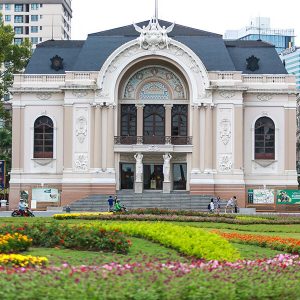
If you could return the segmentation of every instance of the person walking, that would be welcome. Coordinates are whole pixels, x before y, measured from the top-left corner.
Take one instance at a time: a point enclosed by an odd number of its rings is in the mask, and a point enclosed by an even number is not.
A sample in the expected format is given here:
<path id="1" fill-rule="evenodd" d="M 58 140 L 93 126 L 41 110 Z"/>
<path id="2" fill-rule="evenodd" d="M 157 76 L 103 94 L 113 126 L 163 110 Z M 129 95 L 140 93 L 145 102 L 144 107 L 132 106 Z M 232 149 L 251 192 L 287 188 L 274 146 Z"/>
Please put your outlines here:
<path id="1" fill-rule="evenodd" d="M 221 201 L 219 195 L 215 200 L 214 204 L 216 213 L 220 214 L 218 213 L 220 213 L 221 205 Z"/>
<path id="2" fill-rule="evenodd" d="M 211 198 L 211 201 L 209 205 L 209 211 L 212 213 L 214 213 L 215 205 L 214 204 L 214 200 L 215 199 Z"/>
<path id="3" fill-rule="evenodd" d="M 227 203 L 225 209 L 225 213 L 227 213 L 227 210 L 230 209 L 232 214 L 234 211 L 234 198 L 236 198 L 235 196 L 231 198 L 230 198 Z"/>
<path id="4" fill-rule="evenodd" d="M 112 212 L 114 207 L 114 200 L 112 196 L 110 195 L 107 201 L 108 201 L 109 208 L 108 209 L 109 212 Z"/>

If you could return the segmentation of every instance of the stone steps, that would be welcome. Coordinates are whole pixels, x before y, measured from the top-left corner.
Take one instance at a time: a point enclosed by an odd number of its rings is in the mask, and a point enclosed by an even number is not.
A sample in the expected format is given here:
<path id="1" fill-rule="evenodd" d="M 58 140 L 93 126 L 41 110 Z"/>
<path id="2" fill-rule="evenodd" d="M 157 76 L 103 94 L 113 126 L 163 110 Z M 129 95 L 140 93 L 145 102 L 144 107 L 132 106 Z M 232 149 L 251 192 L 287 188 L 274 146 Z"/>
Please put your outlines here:
<path id="1" fill-rule="evenodd" d="M 161 192 L 145 192 L 141 194 L 135 194 L 132 192 L 127 192 L 122 191 L 117 194 L 121 204 L 125 205 L 128 209 L 145 208 L 162 208 L 175 209 L 194 210 L 207 211 L 207 207 L 210 200 L 212 196 L 208 195 L 196 195 L 198 196 L 191 195 L 187 192 L 173 192 L 169 194 L 164 194 Z M 82 211 L 108 211 L 107 195 L 91 195 L 87 197 L 74 202 L 70 206 L 71 212 Z"/>

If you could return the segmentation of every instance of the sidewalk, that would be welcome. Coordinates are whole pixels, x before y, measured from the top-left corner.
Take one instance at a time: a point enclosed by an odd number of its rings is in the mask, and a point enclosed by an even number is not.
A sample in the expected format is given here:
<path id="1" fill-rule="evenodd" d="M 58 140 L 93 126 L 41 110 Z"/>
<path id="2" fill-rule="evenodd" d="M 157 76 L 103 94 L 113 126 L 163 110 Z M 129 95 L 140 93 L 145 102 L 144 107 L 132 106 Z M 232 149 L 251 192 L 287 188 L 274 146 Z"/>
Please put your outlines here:
<path id="1" fill-rule="evenodd" d="M 66 212 L 56 211 L 33 211 L 34 215 L 37 217 L 50 217 L 54 215 L 55 214 L 61 214 Z M 11 215 L 12 211 L 0 211 L 0 217 L 11 217 Z"/>

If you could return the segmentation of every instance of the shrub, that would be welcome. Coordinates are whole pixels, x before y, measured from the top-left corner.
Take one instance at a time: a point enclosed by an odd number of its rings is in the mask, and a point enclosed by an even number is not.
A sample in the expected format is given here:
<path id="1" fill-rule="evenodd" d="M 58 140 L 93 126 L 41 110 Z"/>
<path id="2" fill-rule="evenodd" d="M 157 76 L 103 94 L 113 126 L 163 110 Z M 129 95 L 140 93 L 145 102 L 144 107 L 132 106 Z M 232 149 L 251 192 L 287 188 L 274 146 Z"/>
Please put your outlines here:
<path id="1" fill-rule="evenodd" d="M 159 243 L 165 246 L 175 249 L 183 254 L 199 258 L 204 258 L 210 260 L 222 260 L 235 261 L 240 257 L 238 252 L 224 239 L 215 234 L 210 233 L 198 228 L 179 226 L 170 224 L 163 222 L 152 223 L 146 222 L 129 222 L 127 223 L 101 223 L 100 227 L 104 227 L 107 229 L 116 229 L 121 231 L 128 235 L 145 238 Z"/>
<path id="2" fill-rule="evenodd" d="M 15 254 L 1 254 L 0 257 L 0 265 L 2 266 L 21 267 L 27 267 L 44 266 L 48 264 L 48 259 L 45 257 L 37 257 L 29 255 L 23 256 L 25 255 Z"/>
<path id="3" fill-rule="evenodd" d="M 10 234 L 12 233 L 7 233 L 3 235 L 0 235 L 0 253 L 14 253 L 28 250 L 32 242 L 32 239 L 30 239 L 25 235 L 19 234 L 21 233 L 16 233 Z"/>
<path id="4" fill-rule="evenodd" d="M 122 233 L 114 231 L 110 231 L 97 227 L 67 226 L 58 224 L 54 222 L 49 224 L 40 223 L 30 224 L 31 225 L 26 224 L 21 227 L 16 227 L 13 225 L 9 225 L 0 227 L 0 233 L 6 232 L 10 233 L 21 232 L 29 236 L 32 240 L 33 246 L 44 247 L 53 247 L 57 246 L 71 249 L 97 251 L 104 251 L 122 253 L 127 253 L 129 249 L 130 243 Z"/>

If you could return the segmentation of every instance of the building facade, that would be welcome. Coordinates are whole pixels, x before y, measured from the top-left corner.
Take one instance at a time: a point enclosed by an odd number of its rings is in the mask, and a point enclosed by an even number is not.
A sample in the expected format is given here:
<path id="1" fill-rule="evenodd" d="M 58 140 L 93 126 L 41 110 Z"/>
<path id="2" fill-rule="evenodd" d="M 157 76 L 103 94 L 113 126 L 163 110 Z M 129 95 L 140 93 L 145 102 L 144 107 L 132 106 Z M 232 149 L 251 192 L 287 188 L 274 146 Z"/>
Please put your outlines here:
<path id="1" fill-rule="evenodd" d="M 296 88 L 294 76 L 288 75 L 273 46 L 267 43 L 254 41 L 224 41 L 220 35 L 154 19 L 143 23 L 90 34 L 86 41 L 49 41 L 38 45 L 24 73 L 16 75 L 13 87 L 13 165 L 10 184 L 10 206 L 15 207 L 21 191 L 27 190 L 31 200 L 33 189 L 37 187 L 57 188 L 61 193 L 61 205 L 66 205 L 92 194 L 111 194 L 121 190 L 130 190 L 138 194 L 153 189 L 165 194 L 185 191 L 193 195 L 219 195 L 222 199 L 237 195 L 241 207 L 247 206 L 247 190 L 253 188 L 293 188 L 297 186 L 296 167 Z"/>
<path id="2" fill-rule="evenodd" d="M 60 40 L 67 40 L 71 39 L 71 21 L 72 15 L 71 0 L 24 0 L 20 1 L 14 0 L 3 0 L 0 4 L 0 13 L 2 14 L 5 25 L 11 25 L 14 29 L 15 34 L 14 41 L 15 44 L 21 44 L 27 37 L 31 42 L 34 49 L 37 44 L 51 39 Z"/>
<path id="3" fill-rule="evenodd" d="M 227 30 L 224 35 L 224 39 L 230 39 L 253 40 L 261 40 L 275 45 L 278 54 L 287 48 L 294 46 L 294 29 L 275 29 L 271 28 L 270 23 L 270 18 L 262 17 L 257 17 L 250 20 L 250 25 L 238 30 Z"/>

